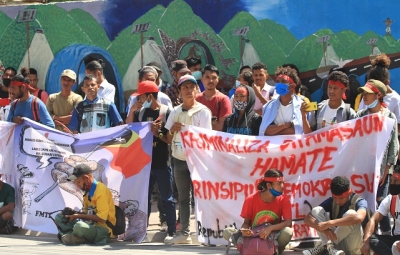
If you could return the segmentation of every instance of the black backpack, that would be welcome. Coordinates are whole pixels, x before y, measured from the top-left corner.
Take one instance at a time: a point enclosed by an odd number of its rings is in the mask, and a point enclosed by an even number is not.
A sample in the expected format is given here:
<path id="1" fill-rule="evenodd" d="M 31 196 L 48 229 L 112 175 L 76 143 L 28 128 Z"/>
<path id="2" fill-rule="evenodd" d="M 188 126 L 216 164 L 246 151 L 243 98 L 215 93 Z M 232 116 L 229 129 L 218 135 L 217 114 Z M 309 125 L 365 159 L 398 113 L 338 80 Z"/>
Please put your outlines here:
<path id="1" fill-rule="evenodd" d="M 120 207 L 115 205 L 115 214 L 116 222 L 115 226 L 111 224 L 112 223 L 107 220 L 106 222 L 107 226 L 112 229 L 113 234 L 116 236 L 125 233 L 126 224 L 125 220 L 125 216 L 124 212 Z"/>

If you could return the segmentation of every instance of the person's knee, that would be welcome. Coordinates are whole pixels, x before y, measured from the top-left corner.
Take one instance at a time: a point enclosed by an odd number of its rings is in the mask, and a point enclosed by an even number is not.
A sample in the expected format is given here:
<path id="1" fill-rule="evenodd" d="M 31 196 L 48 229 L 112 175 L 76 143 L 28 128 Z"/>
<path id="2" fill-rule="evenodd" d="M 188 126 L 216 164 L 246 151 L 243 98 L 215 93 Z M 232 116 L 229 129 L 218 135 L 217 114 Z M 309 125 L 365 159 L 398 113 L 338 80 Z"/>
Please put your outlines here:
<path id="1" fill-rule="evenodd" d="M 85 231 L 86 231 L 91 228 L 90 227 L 88 224 L 82 221 L 79 221 L 75 223 L 73 227 L 73 234 L 76 236 L 81 237 L 85 237 Z"/>
<path id="2" fill-rule="evenodd" d="M 345 212 L 343 216 L 352 215 L 356 214 L 358 213 L 354 210 L 352 209 L 348 209 L 350 210 L 346 211 L 346 214 Z"/>
<path id="3" fill-rule="evenodd" d="M 314 207 L 311 211 L 311 215 L 315 218 L 320 217 L 318 216 L 322 213 L 324 214 L 326 213 L 324 208 L 320 206 L 318 206 Z"/>
<path id="4" fill-rule="evenodd" d="M 279 247 L 283 247 L 287 245 L 291 240 L 293 235 L 293 229 L 290 227 L 286 227 L 281 230 L 280 229 L 280 234 L 278 238 L 277 237 L 278 245 Z"/>
<path id="5" fill-rule="evenodd" d="M 400 253 L 398 247 L 400 248 L 400 241 L 397 241 L 393 243 L 392 248 L 392 254 L 395 255 L 400 255 Z"/>
<path id="6" fill-rule="evenodd" d="M 7 211 L 2 214 L 1 215 L 2 219 L 5 220 L 11 220 L 13 217 L 12 213 L 8 211 Z"/>
<path id="7" fill-rule="evenodd" d="M 225 228 L 223 232 L 223 236 L 225 240 L 229 241 L 229 240 L 232 235 L 233 234 L 238 232 L 238 230 L 233 227 L 229 227 Z"/>

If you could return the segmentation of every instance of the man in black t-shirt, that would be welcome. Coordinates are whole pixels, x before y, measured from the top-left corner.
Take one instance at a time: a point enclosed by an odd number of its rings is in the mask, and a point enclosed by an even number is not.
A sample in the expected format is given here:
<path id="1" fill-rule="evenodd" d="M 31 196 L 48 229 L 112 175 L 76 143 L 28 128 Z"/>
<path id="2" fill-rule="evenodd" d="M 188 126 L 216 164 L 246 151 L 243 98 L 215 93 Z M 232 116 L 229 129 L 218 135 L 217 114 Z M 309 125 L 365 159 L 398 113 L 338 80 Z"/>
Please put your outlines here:
<path id="1" fill-rule="evenodd" d="M 139 83 L 137 92 L 134 94 L 138 97 L 138 101 L 143 104 L 142 108 L 134 113 L 134 122 L 143 122 L 147 121 L 152 122 L 151 127 L 151 131 L 154 135 L 153 142 L 152 162 L 149 185 L 148 208 L 148 215 L 150 215 L 151 207 L 150 200 L 154 184 L 157 183 L 165 212 L 168 229 L 168 236 L 173 236 L 176 231 L 175 221 L 176 222 L 175 204 L 173 200 L 172 179 L 173 178 L 171 169 L 169 165 L 169 150 L 167 136 L 168 129 L 167 131 L 164 126 L 170 111 L 167 106 L 160 103 L 157 99 L 159 88 L 153 81 L 143 81 Z"/>

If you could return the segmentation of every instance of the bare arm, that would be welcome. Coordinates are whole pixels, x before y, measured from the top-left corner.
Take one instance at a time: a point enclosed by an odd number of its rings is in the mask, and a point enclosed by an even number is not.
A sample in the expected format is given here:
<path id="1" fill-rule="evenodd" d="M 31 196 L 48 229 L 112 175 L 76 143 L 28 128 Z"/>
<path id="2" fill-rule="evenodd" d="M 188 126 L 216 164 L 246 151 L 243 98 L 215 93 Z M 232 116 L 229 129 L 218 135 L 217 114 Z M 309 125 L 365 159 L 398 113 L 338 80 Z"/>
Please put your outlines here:
<path id="1" fill-rule="evenodd" d="M 224 117 L 219 118 L 218 120 L 214 121 L 212 121 L 212 129 L 218 131 L 222 131 L 223 125 L 226 118 Z"/>
<path id="2" fill-rule="evenodd" d="M 0 215 L 4 214 L 6 212 L 12 212 L 14 210 L 15 204 L 13 203 L 8 203 L 8 204 L 0 208 Z"/>
<path id="3" fill-rule="evenodd" d="M 70 222 L 74 220 L 80 218 L 78 219 L 88 220 L 96 222 L 105 222 L 107 221 L 101 218 L 96 215 L 82 214 L 75 214 L 73 215 L 66 215 L 66 217 L 70 218 Z"/>
<path id="4" fill-rule="evenodd" d="M 294 134 L 294 129 L 292 126 L 293 124 L 290 122 L 285 122 L 287 123 L 283 123 L 276 125 L 269 125 L 265 131 L 265 133 L 264 134 L 268 136 L 278 135 L 289 134 Z M 292 132 L 289 131 L 293 130 Z M 288 129 L 290 130 L 287 130 Z"/>
<path id="5" fill-rule="evenodd" d="M 383 217 L 383 215 L 378 212 L 375 212 L 375 213 L 371 218 L 367 224 L 365 228 L 363 240 L 363 243 L 360 249 L 363 255 L 369 255 L 370 253 L 370 238 L 374 232 L 377 225 L 377 223 L 381 221 Z"/>

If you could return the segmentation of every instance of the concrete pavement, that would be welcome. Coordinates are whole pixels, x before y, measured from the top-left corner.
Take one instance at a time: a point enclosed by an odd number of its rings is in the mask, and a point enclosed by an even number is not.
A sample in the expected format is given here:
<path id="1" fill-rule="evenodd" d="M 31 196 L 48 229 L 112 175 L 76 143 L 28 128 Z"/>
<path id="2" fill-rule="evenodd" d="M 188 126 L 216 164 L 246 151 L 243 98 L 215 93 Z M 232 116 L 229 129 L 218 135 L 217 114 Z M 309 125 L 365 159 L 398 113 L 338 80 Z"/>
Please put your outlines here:
<path id="1" fill-rule="evenodd" d="M 150 216 L 149 225 L 147 236 L 149 242 L 145 242 L 141 244 L 136 244 L 114 240 L 109 244 L 105 246 L 82 245 L 78 246 L 66 246 L 60 243 L 56 235 L 20 229 L 19 229 L 12 235 L 0 235 L 0 254 L 59 254 L 85 254 L 89 253 L 94 254 L 110 254 L 110 250 L 114 254 L 144 254 L 148 255 L 163 254 L 177 255 L 190 254 L 225 254 L 226 246 L 207 247 L 200 244 L 197 240 L 195 229 L 195 224 L 194 215 L 192 215 L 191 222 L 192 239 L 193 245 L 173 245 L 169 246 L 162 244 L 167 232 L 159 232 L 160 228 L 156 203 L 153 203 L 152 212 Z M 287 250 L 283 254 L 288 255 L 303 254 L 300 252 L 296 252 Z M 229 254 L 234 255 L 239 255 L 238 251 L 232 247 Z"/>

